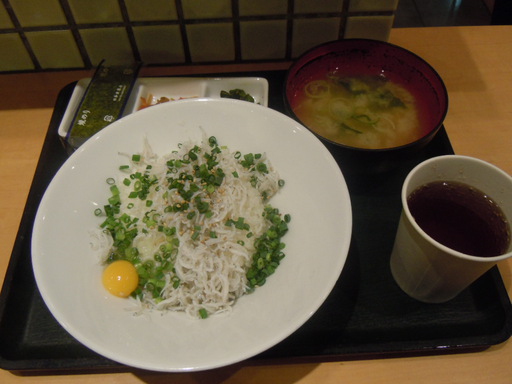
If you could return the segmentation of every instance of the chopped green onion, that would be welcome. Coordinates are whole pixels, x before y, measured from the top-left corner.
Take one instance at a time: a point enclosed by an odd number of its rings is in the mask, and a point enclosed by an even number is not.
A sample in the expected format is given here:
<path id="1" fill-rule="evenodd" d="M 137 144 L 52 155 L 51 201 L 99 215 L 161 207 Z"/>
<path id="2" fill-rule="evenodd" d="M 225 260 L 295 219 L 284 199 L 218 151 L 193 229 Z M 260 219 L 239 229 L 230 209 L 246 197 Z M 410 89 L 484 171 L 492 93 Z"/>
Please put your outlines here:
<path id="1" fill-rule="evenodd" d="M 259 162 L 256 166 L 257 171 L 259 171 L 261 173 L 265 173 L 265 174 L 269 172 L 266 164 L 262 162 L 260 164 Z"/>
<path id="2" fill-rule="evenodd" d="M 197 230 L 195 231 L 194 232 L 191 237 L 192 240 L 197 240 L 200 234 L 201 233 Z"/>
<path id="3" fill-rule="evenodd" d="M 213 147 L 213 146 L 217 146 L 218 144 L 217 145 L 217 140 L 215 136 L 211 136 L 210 138 L 209 136 L 208 142 L 209 140 L 209 145 Z"/>
<path id="4" fill-rule="evenodd" d="M 267 277 L 274 273 L 280 262 L 285 256 L 282 251 L 286 245 L 279 240 L 288 232 L 288 224 L 292 217 L 288 214 L 284 215 L 284 219 L 282 219 L 278 209 L 267 206 L 262 214 L 271 225 L 269 229 L 260 237 L 256 239 L 254 243 L 256 250 L 252 257 L 253 261 L 246 275 L 248 280 L 249 291 L 253 290 L 258 286 L 265 284 Z"/>
<path id="5" fill-rule="evenodd" d="M 199 311 L 199 315 L 201 319 L 206 319 L 208 317 L 208 313 L 206 309 L 202 308 Z"/>
<path id="6" fill-rule="evenodd" d="M 114 206 L 120 203 L 120 199 L 119 195 L 112 195 L 108 200 L 109 204 L 112 206 Z"/>

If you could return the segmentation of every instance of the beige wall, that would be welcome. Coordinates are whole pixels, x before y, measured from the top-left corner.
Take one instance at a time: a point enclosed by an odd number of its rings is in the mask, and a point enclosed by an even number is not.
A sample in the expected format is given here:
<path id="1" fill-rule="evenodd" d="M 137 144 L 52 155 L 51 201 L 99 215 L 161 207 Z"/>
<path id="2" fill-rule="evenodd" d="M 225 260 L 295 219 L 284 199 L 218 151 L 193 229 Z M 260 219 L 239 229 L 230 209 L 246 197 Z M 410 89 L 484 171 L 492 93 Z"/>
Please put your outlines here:
<path id="1" fill-rule="evenodd" d="M 178 65 L 194 63 L 212 63 L 290 60 L 311 47 L 329 40 L 358 37 L 387 40 L 393 21 L 398 0 L 129 0 L 9 0 L 0 4 L 0 72 L 27 71 L 92 68 L 105 58 L 109 64 L 125 63 L 130 60 L 141 61 L 146 65 Z"/>

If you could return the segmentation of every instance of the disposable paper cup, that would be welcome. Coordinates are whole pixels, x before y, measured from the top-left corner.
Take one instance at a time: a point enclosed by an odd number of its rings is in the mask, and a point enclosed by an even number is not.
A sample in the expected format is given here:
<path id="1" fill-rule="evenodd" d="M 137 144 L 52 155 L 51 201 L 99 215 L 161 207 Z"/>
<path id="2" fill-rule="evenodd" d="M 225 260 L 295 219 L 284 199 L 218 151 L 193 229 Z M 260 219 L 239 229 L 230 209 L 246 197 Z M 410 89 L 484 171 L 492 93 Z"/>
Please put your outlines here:
<path id="1" fill-rule="evenodd" d="M 418 165 L 408 174 L 403 185 L 401 196 L 403 208 L 390 261 L 391 271 L 396 282 L 405 293 L 418 300 L 430 303 L 439 303 L 448 301 L 456 296 L 479 277 L 499 262 L 512 256 L 511 243 L 505 254 L 493 257 L 480 257 L 468 255 L 449 248 L 436 241 L 421 229 L 412 216 L 407 203 L 408 195 L 418 187 L 430 182 L 443 180 L 461 182 L 474 187 L 489 195 L 501 208 L 510 224 L 512 220 L 512 177 L 496 167 L 481 160 L 465 156 L 449 155 L 432 158 Z"/>

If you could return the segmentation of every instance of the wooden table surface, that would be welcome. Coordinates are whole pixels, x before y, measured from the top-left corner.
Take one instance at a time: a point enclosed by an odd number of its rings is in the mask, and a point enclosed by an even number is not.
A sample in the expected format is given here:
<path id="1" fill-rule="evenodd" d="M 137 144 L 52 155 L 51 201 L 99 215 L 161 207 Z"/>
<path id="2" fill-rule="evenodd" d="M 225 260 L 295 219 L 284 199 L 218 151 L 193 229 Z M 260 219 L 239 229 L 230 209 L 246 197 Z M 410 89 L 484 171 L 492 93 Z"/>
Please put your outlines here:
<path id="1" fill-rule="evenodd" d="M 397 29 L 392 31 L 390 41 L 414 52 L 430 63 L 439 73 L 444 80 L 448 89 L 450 104 L 445 126 L 456 154 L 473 156 L 491 162 L 512 175 L 512 26 L 479 26 Z M 481 352 L 435 356 L 293 364 L 277 364 L 256 366 L 243 363 L 215 370 L 195 373 L 168 374 L 147 372 L 69 375 L 19 376 L 0 369 L 0 384 L 26 383 L 86 383 L 90 382 L 123 384 L 140 383 L 286 383 L 316 384 L 341 383 L 465 383 L 512 383 L 512 340 Z M 0 279 L 3 280 L 52 111 L 59 90 L 68 83 L 90 75 L 88 71 L 69 71 L 52 73 L 0 75 L 0 182 Z M 287 64 L 248 65 L 146 69 L 140 75 L 164 75 L 280 69 L 286 68 Z M 512 291 L 512 260 L 499 265 L 509 296 Z"/>

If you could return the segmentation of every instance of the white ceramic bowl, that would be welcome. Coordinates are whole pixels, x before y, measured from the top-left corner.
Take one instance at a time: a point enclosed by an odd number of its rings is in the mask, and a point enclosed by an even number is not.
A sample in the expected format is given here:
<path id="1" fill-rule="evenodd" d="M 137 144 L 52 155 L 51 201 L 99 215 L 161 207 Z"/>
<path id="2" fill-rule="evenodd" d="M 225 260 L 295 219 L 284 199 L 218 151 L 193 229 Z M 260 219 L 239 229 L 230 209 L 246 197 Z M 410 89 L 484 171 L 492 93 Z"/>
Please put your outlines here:
<path id="1" fill-rule="evenodd" d="M 231 364 L 251 357 L 273 346 L 291 334 L 307 321 L 323 302 L 337 281 L 345 263 L 351 237 L 352 219 L 350 199 L 344 179 L 334 159 L 316 137 L 300 124 L 274 110 L 242 101 L 228 100 L 197 99 L 159 105 L 128 116 L 109 126 L 90 139 L 73 154 L 54 177 L 42 200 L 35 219 L 32 240 L 32 261 L 37 285 L 47 306 L 60 324 L 75 338 L 93 351 L 120 363 L 139 368 L 158 371 L 181 371 L 202 370 Z M 282 212 L 291 213 L 290 230 L 284 239 L 286 245 L 286 257 L 264 286 L 238 300 L 231 314 L 212 316 L 205 320 L 194 320 L 184 314 L 151 312 L 136 317 L 128 311 L 129 300 L 114 297 L 103 288 L 101 282 L 102 265 L 91 253 L 89 230 L 98 226 L 102 219 L 94 216 L 94 209 L 105 204 L 109 193 L 104 180 L 115 175 L 125 160 L 118 152 L 133 153 L 140 151 L 145 136 L 157 154 L 165 154 L 176 148 L 177 144 L 188 139 L 201 139 L 202 129 L 235 152 L 265 152 L 287 184 L 272 201 Z"/>

